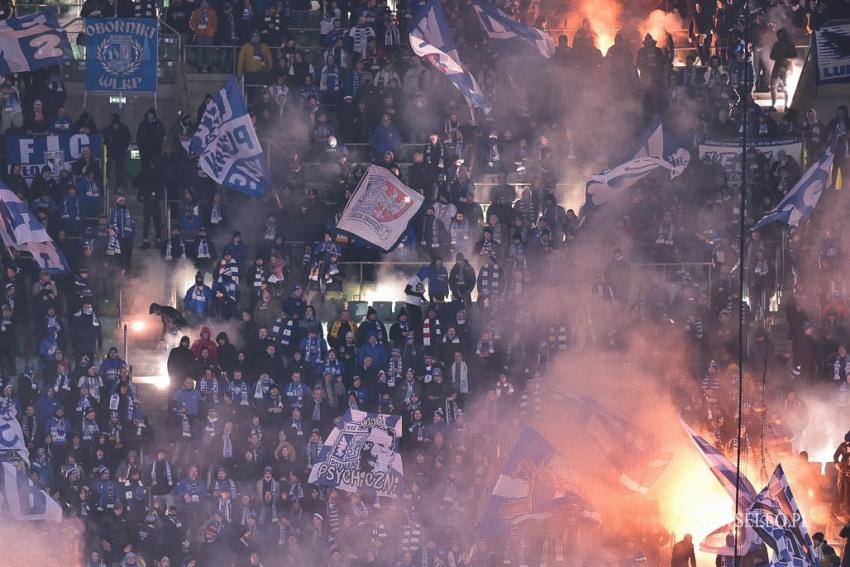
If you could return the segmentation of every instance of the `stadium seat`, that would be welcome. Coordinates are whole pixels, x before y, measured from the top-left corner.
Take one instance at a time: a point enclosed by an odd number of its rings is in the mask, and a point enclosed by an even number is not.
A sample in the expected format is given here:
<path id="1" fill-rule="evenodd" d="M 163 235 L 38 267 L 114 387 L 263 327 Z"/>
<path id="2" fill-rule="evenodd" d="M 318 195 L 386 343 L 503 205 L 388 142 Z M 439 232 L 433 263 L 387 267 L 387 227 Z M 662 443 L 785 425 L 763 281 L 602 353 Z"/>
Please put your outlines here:
<path id="1" fill-rule="evenodd" d="M 393 309 L 393 302 L 389 301 L 373 301 L 372 306 L 378 314 L 378 319 L 381 321 L 386 321 L 394 318 Z"/>
<path id="2" fill-rule="evenodd" d="M 406 307 L 406 302 L 404 301 L 397 301 L 394 303 L 393 314 L 393 319 L 398 319 L 398 316 L 401 310 Z"/>
<path id="3" fill-rule="evenodd" d="M 354 321 L 359 323 L 366 315 L 368 308 L 368 302 L 364 301 L 349 301 L 348 304 L 348 308 L 350 312 L 351 316 Z"/>

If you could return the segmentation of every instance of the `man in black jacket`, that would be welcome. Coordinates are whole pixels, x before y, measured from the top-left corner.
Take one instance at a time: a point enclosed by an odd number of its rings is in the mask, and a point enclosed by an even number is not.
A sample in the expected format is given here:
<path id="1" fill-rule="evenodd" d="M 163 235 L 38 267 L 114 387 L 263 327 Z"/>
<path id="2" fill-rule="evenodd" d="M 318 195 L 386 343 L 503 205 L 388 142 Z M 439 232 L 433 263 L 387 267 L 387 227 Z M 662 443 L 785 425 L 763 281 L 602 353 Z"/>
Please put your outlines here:
<path id="1" fill-rule="evenodd" d="M 118 114 L 112 114 L 110 124 L 103 132 L 103 142 L 107 149 L 108 172 L 109 182 L 113 189 L 121 190 L 124 186 L 125 176 L 125 164 L 131 139 L 131 134 L 128 127 L 122 123 Z"/>
<path id="2" fill-rule="evenodd" d="M 136 139 L 139 150 L 142 170 L 145 170 L 148 166 L 152 167 L 154 163 L 162 154 L 163 146 L 166 135 L 166 131 L 164 125 L 158 118 L 155 109 L 150 108 L 145 115 L 145 117 L 138 126 L 136 135 Z"/>

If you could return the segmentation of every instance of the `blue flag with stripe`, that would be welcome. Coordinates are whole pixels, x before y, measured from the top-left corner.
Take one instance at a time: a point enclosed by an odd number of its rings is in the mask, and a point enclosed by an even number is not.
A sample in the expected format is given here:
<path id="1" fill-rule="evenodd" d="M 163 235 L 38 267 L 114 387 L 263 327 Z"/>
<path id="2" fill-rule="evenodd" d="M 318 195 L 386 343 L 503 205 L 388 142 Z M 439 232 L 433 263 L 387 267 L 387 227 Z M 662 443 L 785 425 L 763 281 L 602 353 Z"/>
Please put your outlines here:
<path id="1" fill-rule="evenodd" d="M 487 36 L 494 48 L 500 49 L 506 52 L 516 52 L 531 47 L 544 57 L 549 58 L 554 54 L 555 50 L 553 42 L 550 36 L 542 30 L 517 22 L 485 0 L 472 0 L 472 5 Z"/>
<path id="2" fill-rule="evenodd" d="M 71 59 L 72 50 L 66 32 L 61 28 L 55 14 L 49 10 L 20 17 L 12 17 L 0 22 L 0 75 L 32 71 L 54 65 L 61 65 L 64 59 Z"/>
<path id="3" fill-rule="evenodd" d="M 549 465 L 556 453 L 555 449 L 538 433 L 527 426 L 520 433 L 512 450 L 502 468 L 479 526 L 479 536 L 486 541 L 503 535 L 514 526 L 531 519 L 545 519 L 562 510 L 571 509 L 585 517 L 599 521 L 599 515 L 588 502 L 569 488 L 566 483 Z"/>
<path id="4" fill-rule="evenodd" d="M 737 494 L 739 501 L 739 509 L 747 510 L 755 499 L 757 495 L 755 488 L 743 473 L 737 474 L 737 468 L 713 445 L 699 435 L 680 418 L 680 423 L 715 477 L 734 502 Z M 733 530 L 735 526 L 729 525 L 720 527 L 713 531 L 700 547 L 702 551 L 724 555 L 743 555 L 759 544 L 759 538 L 753 529 L 745 524 L 739 533 L 738 551 L 725 545 L 725 535 Z"/>
<path id="5" fill-rule="evenodd" d="M 412 24 L 409 36 L 411 47 L 416 54 L 423 58 L 450 81 L 466 100 L 470 107 L 482 109 L 485 113 L 489 113 L 491 109 L 473 75 L 465 70 L 461 62 L 451 35 L 447 20 L 439 0 L 428 0 L 427 4 L 420 10 Z"/>
<path id="6" fill-rule="evenodd" d="M 747 525 L 752 527 L 773 551 L 772 567 L 815 567 L 817 563 L 814 554 L 814 544 L 807 530 L 803 517 L 795 500 L 788 480 L 780 463 L 776 468 L 767 485 L 756 497 L 747 513 Z"/>
<path id="7" fill-rule="evenodd" d="M 822 194 L 830 180 L 832 167 L 835 155 L 834 148 L 830 147 L 824 153 L 804 174 L 801 178 L 779 203 L 753 226 L 752 230 L 757 230 L 770 223 L 779 221 L 796 228 L 800 222 L 810 217 Z"/>
<path id="8" fill-rule="evenodd" d="M 228 188 L 256 197 L 262 197 L 268 188 L 270 180 L 267 160 L 257 136 L 238 82 L 234 78 L 207 104 L 195 134 L 189 141 L 187 149 L 190 155 L 199 157 L 200 168 L 218 183 Z"/>

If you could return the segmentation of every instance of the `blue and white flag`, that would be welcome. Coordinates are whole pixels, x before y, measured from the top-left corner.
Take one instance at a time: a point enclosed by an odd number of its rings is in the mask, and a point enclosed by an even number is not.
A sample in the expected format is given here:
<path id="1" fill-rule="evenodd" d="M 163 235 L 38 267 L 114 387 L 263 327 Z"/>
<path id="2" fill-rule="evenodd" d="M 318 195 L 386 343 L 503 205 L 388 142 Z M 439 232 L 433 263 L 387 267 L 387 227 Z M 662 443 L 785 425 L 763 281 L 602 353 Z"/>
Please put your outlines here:
<path id="1" fill-rule="evenodd" d="M 0 462 L 0 517 L 6 512 L 12 519 L 20 521 L 29 521 L 44 520 L 58 523 L 62 518 L 62 510 L 59 504 L 42 489 L 31 481 L 24 472 L 10 462 Z"/>
<path id="2" fill-rule="evenodd" d="M 202 170 L 219 184 L 251 196 L 260 197 L 264 195 L 268 187 L 270 178 L 267 161 L 250 118 L 239 84 L 236 79 L 231 79 L 223 89 L 208 103 L 194 136 L 189 140 L 187 149 L 192 156 L 199 156 L 199 165 Z"/>
<path id="3" fill-rule="evenodd" d="M 4 183 L 0 182 L 0 239 L 6 247 L 25 254 L 31 256 L 41 269 L 45 269 L 54 274 L 66 273 L 69 269 L 67 261 L 62 253 L 56 246 L 44 227 L 30 210 Z"/>
<path id="4" fill-rule="evenodd" d="M 740 493 L 742 507 L 746 509 L 756 497 L 756 492 L 752 484 L 742 472 L 739 476 L 736 472 L 736 467 L 713 445 L 699 435 L 680 418 L 680 423 L 696 447 L 712 473 L 727 493 L 734 501 L 736 494 Z"/>
<path id="5" fill-rule="evenodd" d="M 513 527 L 527 520 L 547 518 L 560 511 L 571 510 L 587 518 L 600 521 L 599 515 L 589 503 L 569 488 L 567 484 L 550 466 L 550 462 L 556 454 L 555 450 L 538 432 L 526 427 L 520 433 L 498 477 L 479 526 L 479 535 L 482 539 L 489 540 L 503 535 Z"/>
<path id="6" fill-rule="evenodd" d="M 114 19 L 92 18 L 86 19 L 84 25 L 86 42 L 85 89 L 94 92 L 156 92 L 157 84 L 158 52 L 158 21 L 154 19 L 135 18 L 131 19 Z"/>
<path id="7" fill-rule="evenodd" d="M 20 424 L 13 413 L 13 408 L 8 406 L 0 409 L 0 460 L 5 453 L 12 453 L 29 465 L 29 452 L 26 446 L 23 433 Z"/>
<path id="8" fill-rule="evenodd" d="M 19 250 L 28 254 L 41 270 L 45 270 L 51 274 L 56 275 L 66 274 L 70 271 L 69 265 L 65 256 L 52 241 L 44 242 L 31 242 L 18 247 Z"/>
<path id="9" fill-rule="evenodd" d="M 554 43 L 548 33 L 533 27 L 517 22 L 485 0 L 472 0 L 472 5 L 492 45 L 497 48 L 501 48 L 506 52 L 516 52 L 530 46 L 538 51 L 542 56 L 549 58 L 555 53 Z"/>
<path id="10" fill-rule="evenodd" d="M 582 207 L 583 212 L 603 204 L 633 186 L 640 180 L 660 168 L 668 169 L 671 180 L 682 174 L 690 161 L 690 155 L 686 148 L 679 146 L 671 137 L 666 136 L 661 121 L 657 118 L 644 133 L 633 150 L 627 154 L 620 165 L 593 176 L 586 183 L 586 204 Z"/>
<path id="11" fill-rule="evenodd" d="M 32 71 L 54 65 L 61 65 L 64 59 L 71 59 L 71 47 L 65 31 L 61 28 L 55 15 L 50 10 L 24 16 L 9 18 L 0 22 L 0 75 Z"/>
<path id="12" fill-rule="evenodd" d="M 321 449 L 318 462 L 312 466 L 308 482 L 324 487 L 340 489 L 349 492 L 367 493 L 385 497 L 397 497 L 403 476 L 403 466 L 398 446 L 402 435 L 402 418 L 399 416 L 371 413 L 350 409 L 342 418 L 325 441 Z"/>
<path id="13" fill-rule="evenodd" d="M 817 162 L 810 167 L 801 178 L 779 203 L 753 226 L 752 230 L 757 230 L 770 223 L 780 221 L 796 228 L 800 222 L 810 217 L 831 177 L 831 172 L 834 159 L 834 150 L 831 146 L 824 153 Z"/>
<path id="14" fill-rule="evenodd" d="M 344 232 L 389 252 L 399 243 L 413 218 L 419 211 L 424 201 L 424 196 L 407 186 L 390 171 L 377 165 L 371 165 L 359 183 L 340 217 L 336 227 L 338 231 Z"/>
<path id="15" fill-rule="evenodd" d="M 82 156 L 84 148 L 89 148 L 92 157 L 96 160 L 100 158 L 102 150 L 102 143 L 100 134 L 70 134 L 39 136 L 16 136 L 8 133 L 4 135 L 6 151 L 6 161 L 9 173 L 14 165 L 20 165 L 22 176 L 30 181 L 41 175 L 42 168 L 46 165 L 50 167 L 54 175 L 58 176 L 63 169 L 70 170 L 73 162 Z"/>
<path id="16" fill-rule="evenodd" d="M 7 246 L 19 245 L 34 242 L 44 242 L 49 241 L 50 237 L 35 215 L 4 183 L 0 181 L 0 232 L 0 237 Z"/>
<path id="17" fill-rule="evenodd" d="M 802 515 L 792 493 L 788 480 L 780 463 L 776 468 L 767 485 L 756 497 L 747 513 L 747 525 L 756 531 L 773 552 L 771 567 L 813 567 L 817 565 L 815 558 L 813 541 L 809 535 Z"/>
<path id="18" fill-rule="evenodd" d="M 743 473 L 736 474 L 737 469 L 719 450 L 689 427 L 680 416 L 679 422 L 697 448 L 700 454 L 712 473 L 733 501 L 738 496 L 741 510 L 747 510 L 757 496 L 755 489 L 751 483 Z M 718 527 L 701 543 L 700 548 L 704 552 L 722 555 L 744 555 L 760 543 L 758 536 L 751 527 L 745 526 L 739 531 L 738 551 L 727 546 L 725 541 L 726 535 L 735 528 L 731 524 Z"/>
<path id="19" fill-rule="evenodd" d="M 473 75 L 465 70 L 461 62 L 451 35 L 446 18 L 439 0 L 428 0 L 428 2 L 420 11 L 413 22 L 409 37 L 411 47 L 416 54 L 427 61 L 450 81 L 465 98 L 469 106 L 482 109 L 485 113 L 489 113 L 491 109 Z"/>

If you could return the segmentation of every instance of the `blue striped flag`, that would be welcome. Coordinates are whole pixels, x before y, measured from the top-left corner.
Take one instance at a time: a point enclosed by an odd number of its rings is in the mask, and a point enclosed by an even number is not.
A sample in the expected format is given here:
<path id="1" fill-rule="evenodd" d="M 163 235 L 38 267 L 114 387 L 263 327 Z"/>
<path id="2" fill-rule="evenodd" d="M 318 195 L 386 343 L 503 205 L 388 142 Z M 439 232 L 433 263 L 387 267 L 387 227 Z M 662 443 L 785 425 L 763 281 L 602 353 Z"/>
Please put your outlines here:
<path id="1" fill-rule="evenodd" d="M 485 113 L 489 113 L 491 109 L 473 75 L 464 69 L 453 40 L 442 6 L 438 0 L 428 0 L 427 4 L 420 10 L 412 24 L 409 36 L 411 48 L 417 55 L 423 58 L 450 81 L 466 100 L 470 107 L 482 109 Z"/>
<path id="2" fill-rule="evenodd" d="M 739 509 L 746 511 L 755 499 L 757 494 L 754 487 L 744 474 L 736 474 L 737 469 L 719 450 L 689 427 L 680 416 L 680 423 L 696 447 L 712 473 L 734 502 L 737 494 L 739 501 Z M 721 526 L 712 532 L 700 546 L 701 551 L 723 555 L 735 555 L 742 556 L 759 544 L 759 539 L 756 533 L 748 526 L 743 526 L 739 533 L 738 546 L 738 551 L 726 544 L 725 537 L 727 533 L 731 533 L 734 528 L 733 524 Z"/>
<path id="3" fill-rule="evenodd" d="M 501 49 L 505 52 L 512 53 L 531 46 L 541 55 L 546 58 L 550 58 L 555 52 L 554 44 L 549 34 L 539 29 L 517 22 L 485 0 L 472 0 L 472 5 L 487 36 L 494 48 Z"/>
<path id="4" fill-rule="evenodd" d="M 817 565 L 814 555 L 814 545 L 805 525 L 803 517 L 795 500 L 787 478 L 780 463 L 776 468 L 767 485 L 755 498 L 747 514 L 747 525 L 756 531 L 773 551 L 772 567 L 813 567 Z"/>

